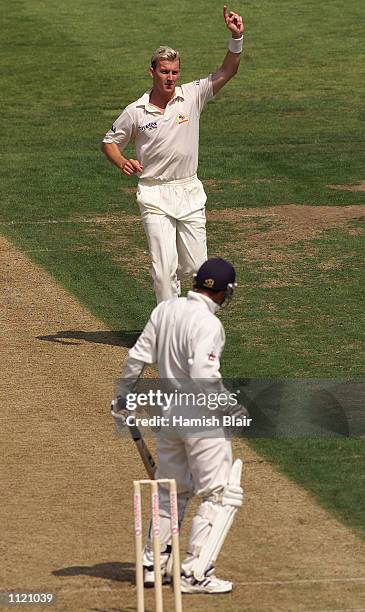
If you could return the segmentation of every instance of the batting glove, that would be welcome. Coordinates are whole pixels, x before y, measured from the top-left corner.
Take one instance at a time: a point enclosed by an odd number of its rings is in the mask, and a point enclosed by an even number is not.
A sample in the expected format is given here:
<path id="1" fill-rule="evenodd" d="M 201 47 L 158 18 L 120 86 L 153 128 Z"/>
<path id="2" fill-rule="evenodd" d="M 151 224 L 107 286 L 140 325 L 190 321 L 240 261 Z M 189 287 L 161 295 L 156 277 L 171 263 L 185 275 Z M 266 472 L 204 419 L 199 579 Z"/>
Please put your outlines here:
<path id="1" fill-rule="evenodd" d="M 237 404 L 237 405 L 230 408 L 227 412 L 230 416 L 232 416 L 236 418 L 242 418 L 244 417 L 249 418 L 250 416 L 248 411 L 243 405 L 239 404 Z"/>
<path id="2" fill-rule="evenodd" d="M 126 420 L 130 412 L 126 407 L 126 400 L 123 396 L 118 396 L 112 400 L 111 405 L 111 413 L 113 418 L 117 433 L 119 433 L 127 424 Z"/>

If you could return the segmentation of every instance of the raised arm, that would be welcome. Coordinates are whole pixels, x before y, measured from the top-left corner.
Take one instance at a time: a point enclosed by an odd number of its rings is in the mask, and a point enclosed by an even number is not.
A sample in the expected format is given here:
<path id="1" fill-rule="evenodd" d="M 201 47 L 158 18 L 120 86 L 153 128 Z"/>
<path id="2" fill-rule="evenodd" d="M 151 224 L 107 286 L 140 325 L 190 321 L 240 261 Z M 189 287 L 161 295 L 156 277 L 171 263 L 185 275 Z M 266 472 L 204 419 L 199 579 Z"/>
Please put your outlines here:
<path id="1" fill-rule="evenodd" d="M 228 10 L 226 5 L 224 5 L 223 12 L 223 16 L 226 24 L 232 36 L 229 42 L 229 49 L 220 68 L 212 75 L 213 93 L 215 95 L 236 73 L 238 69 L 241 57 L 244 28 L 244 23 L 241 16 L 234 12 Z"/>

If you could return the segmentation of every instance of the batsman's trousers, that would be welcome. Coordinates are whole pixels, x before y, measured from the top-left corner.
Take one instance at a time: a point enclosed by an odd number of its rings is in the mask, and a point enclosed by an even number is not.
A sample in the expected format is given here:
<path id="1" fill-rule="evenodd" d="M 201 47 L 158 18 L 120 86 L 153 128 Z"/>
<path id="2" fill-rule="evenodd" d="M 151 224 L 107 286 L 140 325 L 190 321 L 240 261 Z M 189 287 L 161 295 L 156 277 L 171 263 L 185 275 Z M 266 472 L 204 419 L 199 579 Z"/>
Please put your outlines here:
<path id="1" fill-rule="evenodd" d="M 155 478 L 175 478 L 177 486 L 179 523 L 183 521 L 185 510 L 190 497 L 195 494 L 206 500 L 212 495 L 221 492 L 228 482 L 229 477 L 233 462 L 231 442 L 224 438 L 224 432 L 217 431 L 217 437 L 205 438 L 186 438 L 172 435 L 168 438 L 157 436 L 156 442 L 158 461 L 158 469 Z M 203 547 L 210 531 L 209 521 L 197 514 L 193 518 L 189 539 L 188 552 L 193 551 Z M 171 542 L 171 530 L 168 494 L 160 496 L 160 539 L 162 547 Z M 153 565 L 153 556 L 152 543 L 149 537 L 145 551 L 145 565 Z"/>
<path id="2" fill-rule="evenodd" d="M 194 274 L 207 258 L 206 225 L 205 209 L 206 195 L 202 184 L 198 178 L 194 176 L 189 178 L 166 182 L 140 179 L 137 190 L 137 201 L 141 210 L 142 221 L 148 241 L 152 266 L 151 271 L 157 303 L 173 297 L 177 297 L 180 293 L 180 284 L 179 280 L 183 274 Z"/>

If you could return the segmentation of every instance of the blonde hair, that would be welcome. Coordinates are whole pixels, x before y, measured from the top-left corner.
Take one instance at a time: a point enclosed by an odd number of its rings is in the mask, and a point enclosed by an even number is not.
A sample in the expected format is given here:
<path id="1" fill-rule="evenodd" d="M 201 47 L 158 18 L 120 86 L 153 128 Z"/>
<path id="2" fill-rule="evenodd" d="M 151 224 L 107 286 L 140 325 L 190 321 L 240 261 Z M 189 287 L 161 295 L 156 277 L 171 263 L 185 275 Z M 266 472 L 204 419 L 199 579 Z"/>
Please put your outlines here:
<path id="1" fill-rule="evenodd" d="M 179 52 L 168 46 L 159 46 L 154 52 L 151 58 L 151 67 L 156 68 L 158 62 L 162 60 L 174 61 L 178 59 L 180 63 L 180 56 Z"/>

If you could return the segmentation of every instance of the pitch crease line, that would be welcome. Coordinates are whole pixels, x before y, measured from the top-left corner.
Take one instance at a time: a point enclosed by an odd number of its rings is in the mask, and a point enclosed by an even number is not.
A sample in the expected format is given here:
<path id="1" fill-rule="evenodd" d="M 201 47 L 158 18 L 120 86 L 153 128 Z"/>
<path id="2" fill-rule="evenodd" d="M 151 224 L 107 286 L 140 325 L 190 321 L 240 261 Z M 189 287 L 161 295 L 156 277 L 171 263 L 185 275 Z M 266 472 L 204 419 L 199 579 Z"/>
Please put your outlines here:
<path id="1" fill-rule="evenodd" d="M 283 580 L 273 581 L 262 581 L 240 582 L 236 582 L 234 583 L 241 586 L 258 585 L 267 585 L 290 584 L 296 584 L 317 583 L 354 582 L 365 582 L 365 577 L 358 578 L 331 578 L 309 579 Z"/>
<path id="2" fill-rule="evenodd" d="M 277 585 L 284 584 L 282 585 L 298 584 L 321 583 L 331 583 L 336 582 L 340 583 L 345 582 L 365 582 L 365 576 L 360 578 L 334 578 L 312 579 L 285 580 L 279 581 L 262 581 L 240 582 L 234 582 L 238 586 L 248 586 L 271 585 Z M 56 593 L 74 593 L 91 590 L 110 592 L 114 592 L 118 593 L 118 587 L 113 588 L 111 587 L 102 587 L 92 586 L 90 587 L 84 587 L 68 589 L 67 587 L 58 589 Z M 358 611 L 358 608 L 353 610 Z"/>

